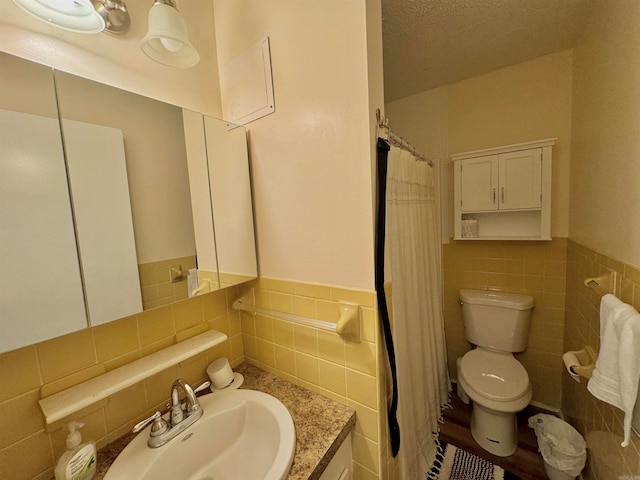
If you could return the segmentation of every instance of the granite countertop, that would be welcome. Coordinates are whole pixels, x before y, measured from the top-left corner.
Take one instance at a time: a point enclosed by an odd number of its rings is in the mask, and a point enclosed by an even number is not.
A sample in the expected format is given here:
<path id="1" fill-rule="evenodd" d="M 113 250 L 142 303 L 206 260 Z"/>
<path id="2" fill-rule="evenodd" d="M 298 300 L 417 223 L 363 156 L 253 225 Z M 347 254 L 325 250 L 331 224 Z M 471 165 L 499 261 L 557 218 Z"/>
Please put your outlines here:
<path id="1" fill-rule="evenodd" d="M 338 449 L 355 426 L 355 411 L 325 397 L 289 382 L 249 364 L 243 363 L 234 369 L 244 376 L 243 388 L 265 392 L 279 399 L 287 408 L 292 416 L 296 431 L 296 445 L 293 462 L 287 480 L 318 480 Z M 102 480 L 111 464 L 119 454 L 136 435 L 129 433 L 99 450 L 96 480 Z"/>

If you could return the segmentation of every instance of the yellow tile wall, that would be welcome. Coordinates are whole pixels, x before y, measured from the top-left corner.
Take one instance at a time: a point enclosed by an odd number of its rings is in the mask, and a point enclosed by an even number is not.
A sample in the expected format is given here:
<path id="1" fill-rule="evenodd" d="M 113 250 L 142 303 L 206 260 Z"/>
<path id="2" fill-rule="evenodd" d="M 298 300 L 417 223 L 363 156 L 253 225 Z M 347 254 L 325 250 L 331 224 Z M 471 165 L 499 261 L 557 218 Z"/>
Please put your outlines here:
<path id="1" fill-rule="evenodd" d="M 622 425 L 623 417 L 622 411 L 606 403 L 599 401 L 588 392 L 585 381 L 576 384 L 565 372 L 563 378 L 563 398 L 562 405 L 565 418 L 588 439 L 588 465 L 582 476 L 587 480 L 606 480 L 610 478 L 638 478 L 640 474 L 640 438 L 632 432 L 632 443 L 626 448 L 620 447 L 623 429 Z M 617 284 L 617 296 L 623 301 L 640 310 L 640 268 L 622 262 L 597 252 L 569 239 L 567 251 L 567 291 L 564 350 L 578 350 L 589 344 L 598 352 L 599 347 L 599 312 L 600 294 L 584 286 L 583 279 L 597 276 L 608 270 L 615 270 L 619 274 Z M 606 455 L 602 463 L 596 460 Z M 591 442 L 602 437 L 604 441 Z"/>
<path id="2" fill-rule="evenodd" d="M 532 314 L 526 351 L 517 355 L 518 360 L 525 366 L 532 384 L 533 401 L 556 409 L 560 409 L 563 366 L 562 362 L 564 326 L 566 269 L 566 238 L 554 238 L 551 242 L 501 241 L 451 241 L 443 246 L 444 313 L 447 343 L 448 361 L 451 377 L 457 379 L 456 360 L 471 348 L 464 336 L 464 329 L 458 295 L 459 290 L 463 288 L 489 289 L 528 294 L 535 298 L 535 307 Z"/>
<path id="3" fill-rule="evenodd" d="M 345 341 L 337 334 L 288 322 L 267 316 L 242 313 L 242 328 L 245 360 L 263 369 L 350 407 L 356 411 L 357 419 L 353 438 L 354 480 L 374 480 L 386 478 L 386 464 L 381 468 L 385 440 L 382 436 L 381 418 L 386 418 L 386 414 L 380 415 L 381 393 L 378 382 L 382 356 L 379 351 L 376 299 L 374 291 L 352 290 L 330 286 L 261 278 L 249 284 L 251 288 L 245 291 L 246 301 L 262 307 L 332 322 L 338 321 L 338 301 L 343 300 L 359 303 L 362 307 L 362 326 L 363 338 L 361 343 Z"/>
<path id="4" fill-rule="evenodd" d="M 180 377 L 195 385 L 206 379 L 206 367 L 213 359 L 226 356 L 234 366 L 244 361 L 240 314 L 230 309 L 231 302 L 236 298 L 238 289 L 233 287 L 153 310 L 9 352 L 0 355 L 0 423 L 2 430 L 0 437 L 0 478 L 15 480 L 50 480 L 53 476 L 54 463 L 65 449 L 66 432 L 62 428 L 71 418 L 86 423 L 82 437 L 95 440 L 99 448 L 128 432 L 134 424 L 165 405 L 169 398 L 169 389 L 173 380 Z M 228 335 L 228 341 L 164 371 L 70 417 L 46 428 L 38 402 L 41 397 L 49 395 L 210 329 L 218 330 Z"/>
<path id="5" fill-rule="evenodd" d="M 196 267 L 196 260 L 195 256 L 184 257 L 164 260 L 155 262 L 151 262 L 138 265 L 142 296 L 143 308 L 147 310 L 161 306 L 171 304 L 177 301 L 187 299 L 188 297 L 187 284 L 187 274 L 189 269 Z M 172 284 L 170 270 L 172 266 L 181 266 L 183 273 L 183 279 Z"/>

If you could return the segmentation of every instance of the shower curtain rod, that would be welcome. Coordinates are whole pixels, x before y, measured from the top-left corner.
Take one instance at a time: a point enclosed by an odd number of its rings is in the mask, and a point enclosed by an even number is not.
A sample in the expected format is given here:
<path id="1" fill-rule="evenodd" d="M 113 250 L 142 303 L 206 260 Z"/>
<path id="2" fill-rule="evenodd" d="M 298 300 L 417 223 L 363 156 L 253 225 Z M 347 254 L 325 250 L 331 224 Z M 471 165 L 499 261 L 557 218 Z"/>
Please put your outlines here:
<path id="1" fill-rule="evenodd" d="M 386 130 L 387 138 L 384 138 L 387 140 L 393 145 L 409 152 L 415 156 L 418 160 L 426 162 L 430 167 L 434 167 L 433 161 L 428 159 L 413 146 L 391 131 L 391 129 L 388 125 L 388 120 L 381 113 L 380 109 L 376 109 L 377 126 Z"/>

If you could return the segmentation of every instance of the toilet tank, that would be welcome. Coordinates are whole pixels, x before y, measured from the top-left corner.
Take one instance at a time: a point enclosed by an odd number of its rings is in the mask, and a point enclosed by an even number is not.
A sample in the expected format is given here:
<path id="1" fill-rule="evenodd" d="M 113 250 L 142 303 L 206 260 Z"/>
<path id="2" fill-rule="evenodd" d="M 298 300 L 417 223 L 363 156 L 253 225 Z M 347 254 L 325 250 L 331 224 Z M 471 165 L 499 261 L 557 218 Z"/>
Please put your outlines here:
<path id="1" fill-rule="evenodd" d="M 463 289 L 459 292 L 462 308 L 462 312 L 465 328 L 465 335 L 468 341 L 478 346 L 509 352 L 520 352 L 526 349 L 528 330 L 531 311 L 534 305 L 534 300 L 530 295 L 491 291 L 467 289 Z"/>

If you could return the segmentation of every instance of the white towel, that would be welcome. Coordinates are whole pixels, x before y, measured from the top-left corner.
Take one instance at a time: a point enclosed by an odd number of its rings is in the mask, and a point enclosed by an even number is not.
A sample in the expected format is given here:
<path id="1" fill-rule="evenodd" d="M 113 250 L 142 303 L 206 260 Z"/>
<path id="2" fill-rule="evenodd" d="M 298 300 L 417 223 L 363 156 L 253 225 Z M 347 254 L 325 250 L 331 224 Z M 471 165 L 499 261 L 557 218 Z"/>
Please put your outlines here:
<path id="1" fill-rule="evenodd" d="M 621 302 L 615 295 L 607 294 L 601 299 L 600 314 L 600 350 L 593 374 L 588 383 L 588 390 L 597 398 L 621 409 L 625 413 L 624 424 L 624 440 L 621 446 L 626 447 L 629 443 L 632 418 L 640 380 L 640 314 L 631 306 Z"/>

